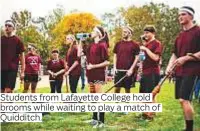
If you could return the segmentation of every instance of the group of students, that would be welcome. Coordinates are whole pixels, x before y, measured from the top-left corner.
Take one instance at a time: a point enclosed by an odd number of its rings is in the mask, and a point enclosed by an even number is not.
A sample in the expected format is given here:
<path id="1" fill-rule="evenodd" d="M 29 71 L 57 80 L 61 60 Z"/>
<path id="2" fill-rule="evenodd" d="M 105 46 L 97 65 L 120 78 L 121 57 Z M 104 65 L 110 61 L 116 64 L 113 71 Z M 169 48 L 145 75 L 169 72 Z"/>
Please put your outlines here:
<path id="1" fill-rule="evenodd" d="M 61 93 L 61 88 L 64 76 L 69 76 L 69 81 L 71 93 L 76 93 L 78 81 L 81 75 L 81 57 L 85 53 L 87 64 L 86 63 L 87 76 L 90 93 L 102 93 L 102 86 L 105 81 L 105 73 L 106 67 L 110 64 L 108 51 L 109 43 L 108 35 L 101 26 L 95 26 L 91 34 L 92 41 L 84 50 L 82 44 L 79 44 L 73 35 L 66 35 L 66 42 L 71 46 L 67 52 L 64 60 L 59 58 L 59 51 L 55 49 L 51 52 L 52 56 L 47 65 L 47 69 L 50 76 L 49 78 L 50 82 L 51 92 Z M 134 33 L 133 29 L 128 26 L 122 28 L 122 40 L 116 43 L 113 50 L 114 56 L 114 70 L 115 74 L 114 83 L 116 84 L 114 92 L 119 94 L 121 87 L 125 87 L 125 92 L 129 93 L 132 86 L 132 78 L 136 73 L 137 64 L 139 60 L 140 62 L 139 70 L 142 70 L 139 93 L 151 93 L 160 80 L 160 63 L 163 50 L 163 47 L 160 41 L 155 38 L 156 30 L 153 25 L 148 25 L 144 27 L 142 38 L 142 42 L 139 44 L 131 39 Z M 196 60 L 200 58 L 200 27 L 199 27 L 193 23 L 194 11 L 191 7 L 185 6 L 179 9 L 179 23 L 182 25 L 183 29 L 179 34 L 176 39 L 172 53 L 172 56 L 166 70 L 166 74 L 172 74 L 171 66 L 176 65 L 175 75 L 176 73 L 175 95 L 176 99 L 179 99 L 183 109 L 186 123 L 186 131 L 193 131 L 193 109 L 191 103 L 191 97 L 195 83 L 200 75 L 200 60 Z M 7 93 L 11 93 L 15 86 L 19 60 L 21 64 L 20 78 L 25 80 L 24 91 L 26 93 L 31 83 L 31 90 L 34 94 L 38 79 L 38 73 L 41 63 L 41 58 L 35 53 L 36 47 L 33 45 L 29 45 L 28 49 L 28 53 L 25 57 L 24 54 L 25 49 L 21 40 L 16 36 L 12 34 L 15 24 L 10 20 L 5 21 L 5 35 L 1 37 L 1 50 L 2 62 L 1 71 L 1 92 Z M 95 127 L 103 127 L 105 114 L 104 112 L 94 112 L 93 115 L 92 120 L 87 121 Z M 144 113 L 140 116 L 144 119 L 153 119 L 154 115 L 153 113 Z M 118 83 L 124 76 L 126 77 L 122 81 Z M 142 59 L 141 54 L 146 56 Z M 187 55 L 189 53 L 193 55 Z"/>

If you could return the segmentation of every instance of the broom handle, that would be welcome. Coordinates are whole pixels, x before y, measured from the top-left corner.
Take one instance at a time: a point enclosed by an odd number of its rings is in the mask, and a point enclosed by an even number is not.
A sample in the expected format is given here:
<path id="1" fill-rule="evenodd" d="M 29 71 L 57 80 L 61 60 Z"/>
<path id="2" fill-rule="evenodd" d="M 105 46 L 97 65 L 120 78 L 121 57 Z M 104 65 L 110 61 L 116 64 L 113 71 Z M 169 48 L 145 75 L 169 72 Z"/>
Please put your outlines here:
<path id="1" fill-rule="evenodd" d="M 163 77 L 165 78 L 162 78 L 162 79 L 159 83 L 158 85 L 161 86 L 162 86 L 162 85 L 164 82 L 169 76 L 169 74 L 168 74 Z M 170 72 L 174 70 L 176 66 L 176 64 L 175 64 L 171 67 Z"/>
<path id="2" fill-rule="evenodd" d="M 125 75 L 118 81 L 111 87 L 104 93 L 107 93 L 114 87 L 127 77 L 127 74 Z"/>

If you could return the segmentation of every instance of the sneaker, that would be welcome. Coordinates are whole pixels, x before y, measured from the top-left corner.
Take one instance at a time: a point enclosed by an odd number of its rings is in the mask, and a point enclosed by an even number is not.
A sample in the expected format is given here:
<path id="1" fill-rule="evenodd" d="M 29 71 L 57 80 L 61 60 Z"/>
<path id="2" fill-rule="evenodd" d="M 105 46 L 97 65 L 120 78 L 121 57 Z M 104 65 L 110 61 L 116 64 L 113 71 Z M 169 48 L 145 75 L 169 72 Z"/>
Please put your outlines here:
<path id="1" fill-rule="evenodd" d="M 81 93 L 84 93 L 84 89 L 81 89 Z"/>
<path id="2" fill-rule="evenodd" d="M 101 122 L 100 123 L 98 127 L 101 128 L 105 127 L 105 124 Z"/>
<path id="3" fill-rule="evenodd" d="M 89 123 L 89 124 L 94 126 L 94 125 L 98 124 L 98 121 L 93 119 L 85 121 L 85 123 Z"/>
<path id="4" fill-rule="evenodd" d="M 101 128 L 105 127 L 105 124 L 101 122 L 98 122 L 97 124 L 92 127 L 95 128 Z"/>

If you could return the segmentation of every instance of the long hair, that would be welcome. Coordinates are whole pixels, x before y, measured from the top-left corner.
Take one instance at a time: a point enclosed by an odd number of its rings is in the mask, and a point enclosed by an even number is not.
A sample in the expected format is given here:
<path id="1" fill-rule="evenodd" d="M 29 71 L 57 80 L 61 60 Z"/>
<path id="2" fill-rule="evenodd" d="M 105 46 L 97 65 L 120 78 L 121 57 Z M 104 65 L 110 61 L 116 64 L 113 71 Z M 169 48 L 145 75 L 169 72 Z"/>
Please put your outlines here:
<path id="1" fill-rule="evenodd" d="M 101 33 L 102 37 L 100 38 L 100 42 L 105 42 L 108 49 L 109 45 L 109 39 L 108 34 L 103 27 L 99 26 L 96 26 L 97 30 L 98 28 Z"/>

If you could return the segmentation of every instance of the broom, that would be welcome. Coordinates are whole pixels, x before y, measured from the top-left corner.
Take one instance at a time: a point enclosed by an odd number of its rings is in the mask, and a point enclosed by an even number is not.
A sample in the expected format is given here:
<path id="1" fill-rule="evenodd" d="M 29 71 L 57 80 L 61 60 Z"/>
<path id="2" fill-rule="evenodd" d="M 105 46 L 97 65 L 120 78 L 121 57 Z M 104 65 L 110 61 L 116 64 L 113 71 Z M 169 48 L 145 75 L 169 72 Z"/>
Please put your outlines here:
<path id="1" fill-rule="evenodd" d="M 111 87 L 104 93 L 107 93 L 111 90 L 118 84 L 122 81 L 127 77 L 127 74 L 125 75 L 118 81 Z"/>
<path id="2" fill-rule="evenodd" d="M 160 91 L 161 87 L 166 79 L 171 75 L 169 74 L 171 73 L 167 74 L 160 80 L 158 84 L 154 89 L 152 92 L 153 98 L 155 98 L 155 97 Z M 175 69 L 176 65 L 175 64 L 171 67 L 170 71 L 171 72 Z"/>

